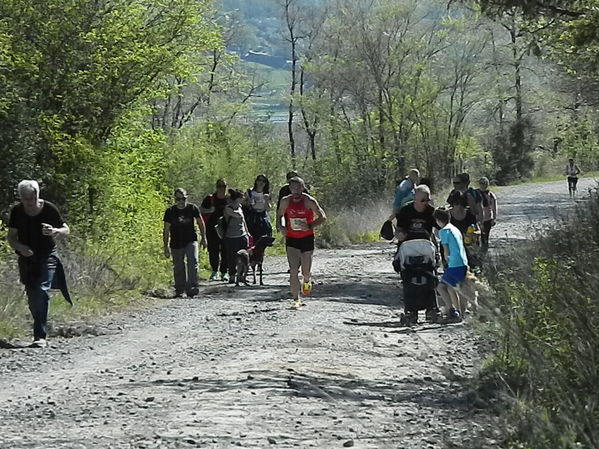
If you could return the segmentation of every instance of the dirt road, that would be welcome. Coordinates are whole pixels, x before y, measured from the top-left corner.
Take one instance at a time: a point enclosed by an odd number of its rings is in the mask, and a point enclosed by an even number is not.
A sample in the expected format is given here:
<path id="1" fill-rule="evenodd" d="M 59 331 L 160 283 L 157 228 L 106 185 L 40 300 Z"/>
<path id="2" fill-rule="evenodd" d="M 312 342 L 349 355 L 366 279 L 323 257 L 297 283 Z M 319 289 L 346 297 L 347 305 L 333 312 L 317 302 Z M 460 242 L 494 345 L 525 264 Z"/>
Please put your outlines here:
<path id="1" fill-rule="evenodd" d="M 51 339 L 52 346 L 44 350 L 24 349 L 0 350 L 0 448 L 263 448 L 334 448 L 338 447 L 387 448 L 499 447 L 493 420 L 469 392 L 470 378 L 480 364 L 480 342 L 468 325 L 418 327 L 416 331 L 398 327 L 398 313 L 401 309 L 401 289 L 390 265 L 393 248 L 385 243 L 334 250 L 317 250 L 314 269 L 315 291 L 301 310 L 291 310 L 288 296 L 286 266 L 282 258 L 267 258 L 266 286 L 234 288 L 207 282 L 199 298 L 165 300 L 150 308 L 105 320 L 99 327 L 101 335 Z M 530 217 L 536 221 L 553 218 L 552 207 L 557 203 L 562 211 L 570 203 L 560 182 L 500 190 L 502 221 L 493 232 L 519 238 Z M 581 183 L 581 191 L 593 183 L 587 179 Z"/>

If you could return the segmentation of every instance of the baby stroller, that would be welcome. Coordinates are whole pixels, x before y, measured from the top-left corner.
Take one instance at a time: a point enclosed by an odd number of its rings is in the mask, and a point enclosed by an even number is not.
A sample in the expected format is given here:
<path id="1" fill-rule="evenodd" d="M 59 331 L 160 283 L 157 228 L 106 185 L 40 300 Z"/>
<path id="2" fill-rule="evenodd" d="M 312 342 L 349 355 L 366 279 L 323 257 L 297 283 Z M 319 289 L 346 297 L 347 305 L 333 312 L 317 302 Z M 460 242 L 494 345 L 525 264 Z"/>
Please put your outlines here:
<path id="1" fill-rule="evenodd" d="M 433 242 L 427 239 L 406 240 L 400 245 L 393 262 L 394 270 L 400 274 L 402 280 L 404 297 L 404 312 L 401 317 L 401 325 L 412 325 L 418 323 L 418 313 L 421 309 L 426 311 L 426 320 L 430 322 L 436 322 L 439 316 L 436 293 L 438 282 L 436 270 L 436 248 Z"/>

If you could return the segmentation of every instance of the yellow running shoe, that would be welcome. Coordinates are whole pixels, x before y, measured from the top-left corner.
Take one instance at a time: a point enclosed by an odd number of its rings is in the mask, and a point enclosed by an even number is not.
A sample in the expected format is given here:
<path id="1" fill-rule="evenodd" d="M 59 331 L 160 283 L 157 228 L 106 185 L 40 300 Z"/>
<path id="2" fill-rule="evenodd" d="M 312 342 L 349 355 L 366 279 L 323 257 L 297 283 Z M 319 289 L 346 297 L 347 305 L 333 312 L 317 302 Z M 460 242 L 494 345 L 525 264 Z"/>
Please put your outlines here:
<path id="1" fill-rule="evenodd" d="M 300 309 L 303 305 L 301 299 L 296 299 L 295 301 L 294 299 L 294 303 L 292 307 L 292 308 L 296 309 Z"/>
<path id="2" fill-rule="evenodd" d="M 311 292 L 312 288 L 312 282 L 303 282 L 303 285 L 302 292 L 304 296 L 308 296 Z"/>

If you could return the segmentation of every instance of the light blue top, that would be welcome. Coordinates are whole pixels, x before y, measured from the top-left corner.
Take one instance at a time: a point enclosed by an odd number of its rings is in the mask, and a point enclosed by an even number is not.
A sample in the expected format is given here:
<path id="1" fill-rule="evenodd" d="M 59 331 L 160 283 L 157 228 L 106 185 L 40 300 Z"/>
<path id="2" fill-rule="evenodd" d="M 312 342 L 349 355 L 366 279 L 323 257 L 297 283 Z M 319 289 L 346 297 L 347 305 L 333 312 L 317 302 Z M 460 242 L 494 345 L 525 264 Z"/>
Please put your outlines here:
<path id="1" fill-rule="evenodd" d="M 468 266 L 468 261 L 461 232 L 455 226 L 450 223 L 448 223 L 444 228 L 439 231 L 440 242 L 444 245 L 448 245 L 449 250 L 448 267 L 453 268 Z"/>
<path id="2" fill-rule="evenodd" d="M 405 178 L 399 185 L 396 189 L 393 207 L 396 212 L 402 207 L 409 202 L 413 200 L 414 196 L 414 184 L 409 178 Z"/>

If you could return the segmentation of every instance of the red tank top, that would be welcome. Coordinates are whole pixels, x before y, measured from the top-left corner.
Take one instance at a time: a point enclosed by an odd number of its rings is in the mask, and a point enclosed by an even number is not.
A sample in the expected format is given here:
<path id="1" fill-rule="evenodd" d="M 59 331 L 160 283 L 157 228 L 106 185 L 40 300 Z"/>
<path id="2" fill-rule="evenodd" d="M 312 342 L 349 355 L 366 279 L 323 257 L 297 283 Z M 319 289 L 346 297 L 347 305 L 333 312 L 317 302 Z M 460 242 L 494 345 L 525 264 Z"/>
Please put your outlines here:
<path id="1" fill-rule="evenodd" d="M 289 197 L 289 203 L 285 212 L 285 221 L 288 237 L 298 239 L 308 237 L 314 235 L 314 230 L 311 229 L 307 230 L 301 230 L 301 222 L 309 224 L 315 222 L 314 215 L 314 211 L 305 207 L 305 202 L 308 196 L 302 193 L 302 200 L 295 202 L 292 196 Z"/>

